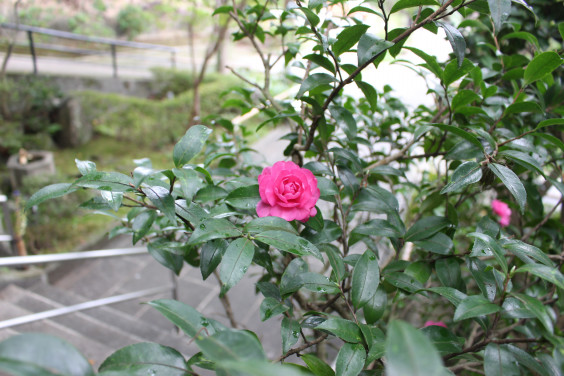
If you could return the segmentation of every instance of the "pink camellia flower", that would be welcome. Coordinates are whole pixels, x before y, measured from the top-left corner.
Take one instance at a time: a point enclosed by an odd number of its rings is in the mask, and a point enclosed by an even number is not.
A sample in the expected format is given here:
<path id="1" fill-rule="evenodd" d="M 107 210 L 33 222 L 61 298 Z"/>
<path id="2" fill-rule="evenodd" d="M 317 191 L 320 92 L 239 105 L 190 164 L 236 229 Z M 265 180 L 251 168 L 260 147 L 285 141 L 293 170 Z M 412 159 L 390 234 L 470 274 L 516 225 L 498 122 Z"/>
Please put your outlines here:
<path id="1" fill-rule="evenodd" d="M 447 328 L 446 324 L 444 322 L 440 321 L 436 322 L 432 321 L 426 321 L 424 325 L 424 327 L 433 326 L 440 326 L 446 328 Z"/>
<path id="2" fill-rule="evenodd" d="M 317 180 L 311 171 L 305 168 L 301 168 L 293 162 L 285 162 L 281 161 L 276 163 L 271 167 L 266 167 L 258 177 L 259 189 L 261 200 L 257 206 L 257 213 L 259 217 L 272 216 L 280 217 L 288 221 L 297 220 L 304 222 L 308 220 L 311 216 L 315 216 L 317 212 L 315 205 L 320 196 L 320 191 L 317 186 Z"/>
<path id="3" fill-rule="evenodd" d="M 497 200 L 493 200 L 491 205 L 492 207 L 493 212 L 500 217 L 499 222 L 502 227 L 508 226 L 510 222 L 510 219 L 512 211 L 511 210 L 506 203 L 503 202 L 496 199 Z"/>

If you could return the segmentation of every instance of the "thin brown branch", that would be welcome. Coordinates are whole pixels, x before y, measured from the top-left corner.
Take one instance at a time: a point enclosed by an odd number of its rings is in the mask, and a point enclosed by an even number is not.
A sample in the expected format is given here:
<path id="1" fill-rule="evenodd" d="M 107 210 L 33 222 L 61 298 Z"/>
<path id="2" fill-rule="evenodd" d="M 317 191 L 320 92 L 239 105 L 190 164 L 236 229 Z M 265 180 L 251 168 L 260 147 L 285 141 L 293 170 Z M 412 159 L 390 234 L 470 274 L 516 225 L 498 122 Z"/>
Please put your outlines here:
<path id="1" fill-rule="evenodd" d="M 277 363 L 282 361 L 292 355 L 297 354 L 304 350 L 309 348 L 320 343 L 328 337 L 328 334 L 322 334 L 321 336 L 312 341 L 304 343 L 304 344 L 296 348 L 291 349 L 285 354 L 279 357 L 275 362 Z"/>
<path id="2" fill-rule="evenodd" d="M 234 314 L 228 297 L 227 294 L 224 294 L 219 296 L 221 302 L 223 306 L 225 312 L 230 322 L 230 324 L 233 328 L 237 328 L 239 326 L 234 316 Z M 217 269 L 213 272 L 216 278 L 220 285 L 222 285 L 222 282 L 218 272 Z"/>
<path id="3" fill-rule="evenodd" d="M 449 354 L 444 356 L 443 359 L 445 361 L 463 354 L 479 351 L 484 347 L 491 343 L 500 344 L 525 343 L 540 343 L 545 341 L 541 338 L 508 338 L 506 339 L 485 339 L 471 346 L 466 348 L 459 352 Z"/>
<path id="4" fill-rule="evenodd" d="M 531 236 L 537 232 L 539 228 L 545 224 L 555 211 L 558 207 L 560 205 L 563 203 L 564 197 L 561 197 L 557 204 L 553 207 L 541 221 L 530 231 L 521 238 L 521 241 L 526 242 L 530 237 Z"/>

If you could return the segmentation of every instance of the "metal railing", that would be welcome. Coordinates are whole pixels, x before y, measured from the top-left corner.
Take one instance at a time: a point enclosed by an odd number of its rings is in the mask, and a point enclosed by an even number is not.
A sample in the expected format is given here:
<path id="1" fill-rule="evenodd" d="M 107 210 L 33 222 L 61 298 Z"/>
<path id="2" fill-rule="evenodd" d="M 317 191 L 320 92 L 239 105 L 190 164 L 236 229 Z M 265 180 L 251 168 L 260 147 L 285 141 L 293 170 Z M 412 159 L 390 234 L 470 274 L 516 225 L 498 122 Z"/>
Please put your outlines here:
<path id="1" fill-rule="evenodd" d="M 172 69 L 176 67 L 176 57 L 177 51 L 176 47 L 146 43 L 127 41 L 109 38 L 88 36 L 80 34 L 45 28 L 19 24 L 5 23 L 0 23 L 1 28 L 9 29 L 19 31 L 26 32 L 31 56 L 32 58 L 34 74 L 38 74 L 36 46 L 40 46 L 42 48 L 65 52 L 81 54 L 110 54 L 112 59 L 113 77 L 118 77 L 117 47 L 125 47 L 138 49 L 153 50 L 170 53 L 170 60 Z M 80 48 L 68 48 L 43 44 L 36 45 L 33 35 L 35 33 L 60 38 L 84 42 L 105 44 L 110 46 L 110 51 L 91 50 Z"/>
<path id="2" fill-rule="evenodd" d="M 0 329 L 3 329 L 72 313 L 84 310 L 136 299 L 141 297 L 153 295 L 163 292 L 170 291 L 174 299 L 178 297 L 177 289 L 178 287 L 175 274 L 171 272 L 172 283 L 168 285 L 103 298 L 80 303 L 75 305 L 66 306 L 54 309 L 13 318 L 8 320 L 0 321 Z M 62 262 L 80 260 L 88 260 L 113 257 L 123 257 L 149 254 L 145 247 L 133 247 L 130 248 L 99 250 L 61 254 L 36 255 L 26 256 L 4 257 L 0 258 L 0 267 L 24 266 L 57 262 Z"/>
<path id="3" fill-rule="evenodd" d="M 7 198 L 5 195 L 0 195 L 0 209 L 2 210 L 2 214 L 4 225 L 4 230 L 8 234 L 0 234 L 0 242 L 10 243 L 11 252 L 15 252 L 15 249 L 13 233 L 13 227 L 10 214 Z"/>

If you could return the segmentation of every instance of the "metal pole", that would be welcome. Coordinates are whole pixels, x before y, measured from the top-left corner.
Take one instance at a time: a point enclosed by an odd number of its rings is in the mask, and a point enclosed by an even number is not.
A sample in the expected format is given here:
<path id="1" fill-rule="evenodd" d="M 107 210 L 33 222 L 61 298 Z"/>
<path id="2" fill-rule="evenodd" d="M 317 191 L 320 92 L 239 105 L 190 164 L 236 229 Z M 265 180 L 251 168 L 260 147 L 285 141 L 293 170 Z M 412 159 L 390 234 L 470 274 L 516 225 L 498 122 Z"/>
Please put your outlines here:
<path id="1" fill-rule="evenodd" d="M 8 234 L 8 236 L 0 236 L 0 241 L 9 241 L 11 250 L 13 255 L 17 254 L 16 253 L 16 249 L 13 234 L 14 236 L 14 231 L 12 223 L 11 216 L 6 196 L 0 194 L 0 203 L 2 207 L 3 215 L 5 230 Z"/>
<path id="2" fill-rule="evenodd" d="M 118 77 L 117 64 L 117 59 L 116 46 L 115 44 L 111 44 L 112 63 L 113 65 L 113 77 L 116 78 Z"/>
<path id="3" fill-rule="evenodd" d="M 171 51 L 171 65 L 172 69 L 175 69 L 176 67 L 176 51 L 172 50 L 174 51 Z"/>
<path id="4" fill-rule="evenodd" d="M 37 59 L 34 44 L 32 31 L 27 31 L 27 32 L 29 43 L 30 50 L 32 57 L 34 73 L 36 76 L 38 72 L 37 67 Z"/>

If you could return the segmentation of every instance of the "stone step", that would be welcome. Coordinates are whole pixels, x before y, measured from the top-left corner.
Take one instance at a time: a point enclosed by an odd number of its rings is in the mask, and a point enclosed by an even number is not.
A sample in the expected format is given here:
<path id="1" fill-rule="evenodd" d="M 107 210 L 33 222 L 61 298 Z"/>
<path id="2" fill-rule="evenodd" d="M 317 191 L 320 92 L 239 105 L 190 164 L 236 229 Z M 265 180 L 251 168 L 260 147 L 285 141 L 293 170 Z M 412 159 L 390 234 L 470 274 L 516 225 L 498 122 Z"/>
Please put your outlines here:
<path id="1" fill-rule="evenodd" d="M 0 338 L 4 339 L 16 334 L 25 333 L 41 333 L 53 335 L 63 339 L 70 343 L 80 351 L 96 368 L 115 350 L 106 345 L 85 336 L 65 326 L 50 320 L 43 320 L 4 329 L 0 329 Z M 0 307 L 0 317 L 4 320 L 19 317 L 33 313 L 0 297 L 1 302 Z M 3 292 L 4 291 L 0 291 L 0 296 Z"/>
<path id="2" fill-rule="evenodd" d="M 87 315 L 82 312 L 76 312 L 65 315 L 51 318 L 49 320 L 81 334 L 85 337 L 99 342 L 115 350 L 126 346 L 132 344 L 145 341 L 146 340 L 134 334 L 128 333 L 114 326 Z M 10 302 L 32 313 L 40 312 L 63 307 L 63 305 L 33 292 L 11 285 L 3 290 L 0 296 L 0 299 Z"/>
<path id="3" fill-rule="evenodd" d="M 149 341 L 176 348 L 180 351 L 189 349 L 186 345 L 186 338 L 177 332 L 173 324 L 169 323 L 165 328 L 158 327 L 148 320 L 141 320 L 131 315 L 114 308 L 110 305 L 84 310 L 82 313 L 105 323 L 111 323 L 111 325 L 119 328 L 128 333 L 132 333 L 141 338 L 145 341 Z M 38 283 L 29 290 L 35 293 L 65 306 L 74 305 L 88 301 L 83 297 L 55 286 L 42 283 Z M 145 297 L 148 300 L 152 297 Z"/>

